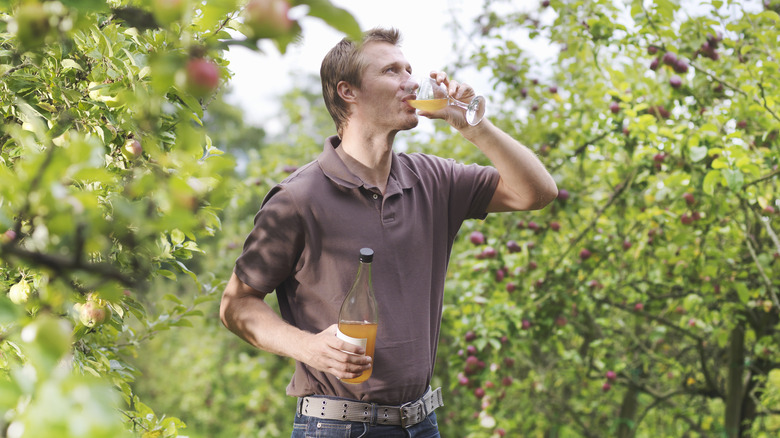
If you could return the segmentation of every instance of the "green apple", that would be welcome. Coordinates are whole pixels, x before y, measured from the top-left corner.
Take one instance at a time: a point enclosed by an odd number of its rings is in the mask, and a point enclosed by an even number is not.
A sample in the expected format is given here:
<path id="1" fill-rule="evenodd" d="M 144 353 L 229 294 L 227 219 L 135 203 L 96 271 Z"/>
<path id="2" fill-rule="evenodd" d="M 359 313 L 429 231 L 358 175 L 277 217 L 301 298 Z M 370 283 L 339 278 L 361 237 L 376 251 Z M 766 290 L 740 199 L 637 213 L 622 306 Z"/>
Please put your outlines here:
<path id="1" fill-rule="evenodd" d="M 16 304 L 22 304 L 27 302 L 29 298 L 31 292 L 31 288 L 29 284 L 26 280 L 22 279 L 21 281 L 13 285 L 9 290 L 8 295 L 11 301 Z"/>

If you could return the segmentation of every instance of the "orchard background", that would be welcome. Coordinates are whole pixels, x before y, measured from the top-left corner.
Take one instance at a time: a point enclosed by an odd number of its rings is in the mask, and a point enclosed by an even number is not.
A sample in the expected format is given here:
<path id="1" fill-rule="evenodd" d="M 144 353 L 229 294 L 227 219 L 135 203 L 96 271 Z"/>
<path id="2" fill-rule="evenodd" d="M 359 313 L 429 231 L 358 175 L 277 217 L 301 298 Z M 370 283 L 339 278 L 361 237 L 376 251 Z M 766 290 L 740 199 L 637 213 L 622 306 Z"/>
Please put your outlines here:
<path id="1" fill-rule="evenodd" d="M 778 340 L 780 217 L 778 213 L 780 5 L 779 1 L 570 1 L 516 2 L 485 0 L 483 13 L 454 48 L 462 57 L 448 72 L 474 65 L 491 77 L 491 120 L 538 153 L 559 184 L 559 199 L 542 211 L 497 215 L 465 224 L 457 241 L 450 266 L 435 384 L 448 393 L 439 417 L 443 437 L 543 436 L 548 437 L 771 437 L 780 434 L 780 347 Z M 273 138 L 242 121 L 242 112 L 220 99 L 232 76 L 223 54 L 232 46 L 256 47 L 257 39 L 272 39 L 281 53 L 300 36 L 300 26 L 284 16 L 285 2 L 164 0 L 102 2 L 97 0 L 0 1 L 0 287 L 0 437 L 242 437 L 289 436 L 295 402 L 283 393 L 293 367 L 288 360 L 256 351 L 225 330 L 218 319 L 219 298 L 264 193 L 291 170 L 315 157 L 334 128 L 321 102 L 317 78 L 309 78 L 281 99 L 285 133 Z M 477 150 L 439 123 L 434 133 L 416 132 L 403 136 L 407 149 L 485 163 Z M 325 0 L 295 0 L 328 25 L 351 36 L 361 31 L 352 15 Z M 520 43 L 528 38 L 545 41 L 556 55 L 540 61 Z"/>

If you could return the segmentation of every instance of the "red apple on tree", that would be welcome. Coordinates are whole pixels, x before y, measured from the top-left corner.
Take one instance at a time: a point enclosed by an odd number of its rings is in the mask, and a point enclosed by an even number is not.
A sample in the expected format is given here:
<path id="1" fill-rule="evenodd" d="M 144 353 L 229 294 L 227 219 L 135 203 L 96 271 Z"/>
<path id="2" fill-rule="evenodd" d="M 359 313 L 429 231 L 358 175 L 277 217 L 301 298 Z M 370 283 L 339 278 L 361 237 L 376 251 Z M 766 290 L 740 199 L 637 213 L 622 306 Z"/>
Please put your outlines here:
<path id="1" fill-rule="evenodd" d="M 506 246 L 510 253 L 516 253 L 521 251 L 522 249 L 520 245 L 515 241 L 511 240 L 507 242 Z"/>
<path id="2" fill-rule="evenodd" d="M 673 68 L 675 72 L 682 74 L 687 73 L 689 69 L 688 63 L 681 59 L 679 59 L 673 64 Z"/>
<path id="3" fill-rule="evenodd" d="M 219 84 L 220 75 L 217 65 L 210 61 L 203 58 L 192 58 L 187 62 L 186 69 L 187 86 L 189 91 L 194 95 L 199 97 L 203 97 L 212 93 L 216 90 Z"/>
<path id="4" fill-rule="evenodd" d="M 88 299 L 85 303 L 78 306 L 79 314 L 79 319 L 82 324 L 87 327 L 94 328 L 99 326 L 106 322 L 111 317 L 111 311 L 103 300 L 95 299 Z"/>
<path id="5" fill-rule="evenodd" d="M 250 0 L 244 11 L 244 22 L 250 30 L 252 38 L 275 38 L 286 34 L 292 29 L 294 22 L 288 16 L 290 5 L 287 0 Z"/>
<path id="6" fill-rule="evenodd" d="M 485 242 L 485 238 L 484 234 L 479 231 L 473 231 L 470 235 L 470 240 L 472 244 L 476 245 L 480 245 L 484 243 Z"/>
<path id="7" fill-rule="evenodd" d="M 662 57 L 662 62 L 667 65 L 673 66 L 677 61 L 677 57 L 675 53 L 671 52 L 666 52 Z"/>
<path id="8" fill-rule="evenodd" d="M 0 243 L 6 243 L 14 241 L 16 239 L 17 235 L 16 231 L 12 229 L 7 229 L 3 234 L 1 238 L 0 236 Z"/>
<path id="9" fill-rule="evenodd" d="M 123 145 L 121 151 L 122 155 L 129 161 L 133 161 L 141 156 L 143 149 L 141 143 L 138 139 L 134 138 L 128 138 Z"/>
<path id="10" fill-rule="evenodd" d="M 492 259 L 496 257 L 497 256 L 497 252 L 493 247 L 488 247 L 483 250 L 481 254 L 482 258 Z"/>

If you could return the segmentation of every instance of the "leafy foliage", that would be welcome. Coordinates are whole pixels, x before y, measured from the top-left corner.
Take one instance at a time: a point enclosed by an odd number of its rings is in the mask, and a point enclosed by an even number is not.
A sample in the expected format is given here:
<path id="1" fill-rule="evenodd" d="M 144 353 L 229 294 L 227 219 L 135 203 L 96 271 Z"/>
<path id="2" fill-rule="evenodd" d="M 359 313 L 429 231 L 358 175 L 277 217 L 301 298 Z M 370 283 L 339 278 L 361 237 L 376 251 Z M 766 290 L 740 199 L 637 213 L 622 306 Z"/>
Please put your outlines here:
<path id="1" fill-rule="evenodd" d="M 468 228 L 485 234 L 486 242 L 475 247 L 466 237 L 458 243 L 452 265 L 440 358 L 448 367 L 443 382 L 459 394 L 442 428 L 444 435 L 473 436 L 775 436 L 780 426 L 777 409 L 778 315 L 778 223 L 778 140 L 780 109 L 771 91 L 778 86 L 777 11 L 772 3 L 711 1 L 696 5 L 665 2 L 552 1 L 527 10 L 514 10 L 502 2 L 490 2 L 472 39 L 481 41 L 469 60 L 492 73 L 503 111 L 498 123 L 538 153 L 557 180 L 561 194 L 555 203 L 541 212 L 494 217 Z M 518 42 L 524 34 L 561 50 L 544 64 Z"/>
<path id="2" fill-rule="evenodd" d="M 195 273 L 195 257 L 203 252 L 201 245 L 222 227 L 221 213 L 238 181 L 233 172 L 236 163 L 215 146 L 203 125 L 207 106 L 231 75 L 221 53 L 233 44 L 257 48 L 258 28 L 237 0 L 209 2 L 181 0 L 110 1 L 24 1 L 0 3 L 0 114 L 3 120 L 0 135 L 0 288 L 9 293 L 0 296 L 0 429 L 3 436 L 67 437 L 176 436 L 185 425 L 179 418 L 158 414 L 138 396 L 132 385 L 140 371 L 132 362 L 140 346 L 162 332 L 178 327 L 189 327 L 218 296 L 224 279 Z M 295 2 L 309 5 L 327 24 L 355 35 L 360 31 L 352 17 L 326 0 Z M 300 27 L 293 21 L 273 37 L 281 52 L 300 35 Z M 152 307 L 143 297 L 156 287 L 170 289 L 174 281 L 188 285 L 185 292 L 161 294 L 162 302 Z"/>

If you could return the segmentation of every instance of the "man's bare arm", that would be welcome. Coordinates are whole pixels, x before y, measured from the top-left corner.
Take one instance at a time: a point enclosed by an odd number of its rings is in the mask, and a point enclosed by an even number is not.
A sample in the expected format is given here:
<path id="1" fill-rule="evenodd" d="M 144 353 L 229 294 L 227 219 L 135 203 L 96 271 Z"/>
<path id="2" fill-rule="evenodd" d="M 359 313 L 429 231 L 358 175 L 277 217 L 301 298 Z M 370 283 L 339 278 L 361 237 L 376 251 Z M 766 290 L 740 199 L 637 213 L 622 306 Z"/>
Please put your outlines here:
<path id="1" fill-rule="evenodd" d="M 461 129 L 461 133 L 484 153 L 498 171 L 500 176 L 499 183 L 488 207 L 488 212 L 535 210 L 543 208 L 557 197 L 558 191 L 555 181 L 535 154 L 529 149 L 495 126 L 488 119 L 484 119 L 476 126 L 469 126 Z"/>
<path id="2" fill-rule="evenodd" d="M 471 126 L 466 122 L 463 110 L 452 105 L 436 113 L 421 112 L 424 116 L 444 119 L 484 153 L 498 171 L 500 178 L 498 185 L 486 211 L 491 212 L 534 210 L 543 208 L 557 197 L 558 191 L 555 181 L 535 154 L 525 146 L 494 125 L 486 117 L 475 126 Z M 449 80 L 445 72 L 431 72 L 431 76 L 447 87 L 450 97 L 465 102 L 470 102 L 476 94 L 471 86 Z"/>
<path id="3" fill-rule="evenodd" d="M 355 378 L 371 366 L 370 358 L 361 355 L 366 352 L 362 348 L 343 342 L 335 336 L 337 324 L 332 325 L 320 333 L 314 334 L 299 329 L 287 323 L 264 301 L 265 293 L 260 292 L 245 284 L 233 273 L 223 293 L 220 308 L 220 316 L 223 323 L 227 328 L 250 344 L 265 351 L 295 359 L 321 371 L 330 373 L 341 379 Z"/>

